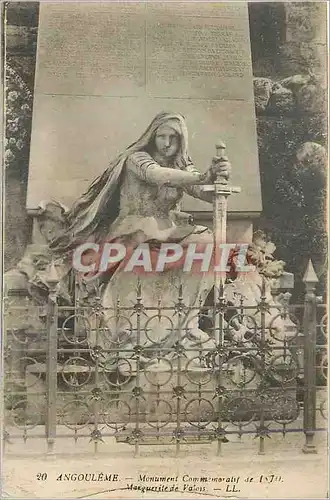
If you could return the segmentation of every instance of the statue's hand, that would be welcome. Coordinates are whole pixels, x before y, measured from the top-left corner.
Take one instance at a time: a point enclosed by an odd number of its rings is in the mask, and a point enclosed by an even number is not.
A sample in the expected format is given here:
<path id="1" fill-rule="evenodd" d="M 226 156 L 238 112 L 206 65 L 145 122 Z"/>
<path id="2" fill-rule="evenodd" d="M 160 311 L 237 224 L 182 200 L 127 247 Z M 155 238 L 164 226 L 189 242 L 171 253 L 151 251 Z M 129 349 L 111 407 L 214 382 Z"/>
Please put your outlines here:
<path id="1" fill-rule="evenodd" d="M 226 180 L 228 180 L 231 172 L 231 165 L 227 157 L 225 156 L 217 157 L 219 156 L 214 156 L 212 160 L 212 164 L 209 170 L 211 175 L 212 180 L 216 180 L 214 179 L 219 176 Z"/>

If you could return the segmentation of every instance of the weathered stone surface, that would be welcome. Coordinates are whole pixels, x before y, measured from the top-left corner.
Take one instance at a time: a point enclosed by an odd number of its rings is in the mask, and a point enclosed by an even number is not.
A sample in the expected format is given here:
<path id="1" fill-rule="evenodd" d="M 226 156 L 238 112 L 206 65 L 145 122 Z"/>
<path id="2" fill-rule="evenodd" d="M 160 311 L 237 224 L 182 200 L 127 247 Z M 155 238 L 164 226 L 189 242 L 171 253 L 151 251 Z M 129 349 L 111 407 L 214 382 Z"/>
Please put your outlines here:
<path id="1" fill-rule="evenodd" d="M 327 161 L 327 152 L 325 148 L 321 145 L 314 142 L 306 142 L 300 146 L 296 153 L 296 157 L 300 165 L 305 168 L 316 170 L 324 174 L 326 173 L 325 169 Z"/>
<path id="2" fill-rule="evenodd" d="M 5 270 L 8 270 L 17 264 L 18 260 L 23 256 L 26 245 L 28 241 L 29 235 L 31 228 L 30 221 L 26 212 L 25 205 L 26 187 L 24 184 L 24 180 L 21 181 L 13 176 L 7 174 L 6 183 L 6 195 L 5 206 L 6 210 L 5 231 L 5 238 L 6 242 L 4 259 L 5 263 Z"/>
<path id="3" fill-rule="evenodd" d="M 280 277 L 273 280 L 272 283 L 272 290 L 280 290 L 293 289 L 294 287 L 294 277 L 293 273 L 285 272 L 283 272 L 283 273 Z"/>
<path id="4" fill-rule="evenodd" d="M 292 114 L 295 108 L 295 99 L 293 94 L 291 90 L 284 87 L 278 83 L 273 86 L 272 93 L 268 105 L 268 110 L 274 113 L 279 115 Z"/>
<path id="5" fill-rule="evenodd" d="M 325 73 L 327 53 L 326 29 L 326 2 L 251 2 L 249 6 L 253 69 L 253 75 L 270 78 L 287 77 L 297 73 L 307 74 L 310 69 L 317 69 L 321 73 Z"/>
<path id="6" fill-rule="evenodd" d="M 283 5 L 285 5 L 286 24 L 285 22 L 286 32 L 286 41 L 302 42 L 315 41 L 324 42 L 326 38 L 326 11 L 327 7 L 325 2 L 288 2 Z"/>
<path id="7" fill-rule="evenodd" d="M 310 71 L 316 74 L 324 74 L 325 72 L 327 56 L 327 50 L 325 41 L 324 44 L 311 42 L 288 42 L 279 46 L 278 51 L 280 53 L 279 68 L 280 73 L 284 75 L 289 75 L 293 73 L 307 73 Z"/>
<path id="8" fill-rule="evenodd" d="M 327 55 L 327 16 L 326 12 L 327 8 L 326 2 L 285 2 L 284 6 L 285 10 L 285 43 L 283 44 L 284 56 L 287 55 L 287 60 L 284 59 L 283 63 L 292 69 L 292 65 L 296 64 L 305 69 L 306 73 L 311 72 L 325 74 Z"/>
<path id="9" fill-rule="evenodd" d="M 272 79 L 267 78 L 253 78 L 254 92 L 254 98 L 256 110 L 258 112 L 263 112 L 266 108 L 270 98 L 273 85 Z"/>
<path id="10" fill-rule="evenodd" d="M 289 89 L 295 92 L 301 88 L 303 86 L 309 83 L 311 79 L 311 78 L 310 74 L 306 75 L 297 74 L 283 79 L 279 83 L 284 87 Z"/>
<path id="11" fill-rule="evenodd" d="M 320 112 L 325 111 L 326 107 L 326 91 L 324 87 L 320 84 L 316 82 L 312 82 L 301 87 L 298 91 L 296 95 L 297 105 L 298 110 L 302 112 L 316 113 Z"/>
<path id="12" fill-rule="evenodd" d="M 8 55 L 6 62 L 8 66 L 18 75 L 18 78 L 21 78 L 26 85 L 28 89 L 31 93 L 31 103 L 32 103 L 34 84 L 35 57 L 32 55 Z M 13 81 L 13 75 L 9 75 Z"/>
<path id="13" fill-rule="evenodd" d="M 5 6 L 5 12 L 7 26 L 8 25 L 34 27 L 38 26 L 38 18 L 39 4 L 38 2 L 30 1 L 24 2 L 23 0 L 18 2 L 8 2 Z"/>
<path id="14" fill-rule="evenodd" d="M 316 142 L 322 145 L 327 145 L 328 129 L 328 124 L 326 110 L 325 108 L 322 112 L 308 114 L 305 114 L 303 118 L 299 121 L 298 125 L 302 132 L 305 141 L 309 141 Z"/>
<path id="15" fill-rule="evenodd" d="M 37 34 L 36 28 L 32 28 L 24 26 L 14 26 L 8 25 L 6 28 L 6 49 L 10 54 L 14 53 L 18 51 L 28 53 L 34 53 L 36 48 Z"/>
<path id="16" fill-rule="evenodd" d="M 11 293 L 16 291 L 20 293 L 26 292 L 26 295 L 28 295 L 28 287 L 27 278 L 21 273 L 16 269 L 12 269 L 6 273 L 4 277 L 4 290 L 6 295 L 8 292 L 12 292 Z"/>

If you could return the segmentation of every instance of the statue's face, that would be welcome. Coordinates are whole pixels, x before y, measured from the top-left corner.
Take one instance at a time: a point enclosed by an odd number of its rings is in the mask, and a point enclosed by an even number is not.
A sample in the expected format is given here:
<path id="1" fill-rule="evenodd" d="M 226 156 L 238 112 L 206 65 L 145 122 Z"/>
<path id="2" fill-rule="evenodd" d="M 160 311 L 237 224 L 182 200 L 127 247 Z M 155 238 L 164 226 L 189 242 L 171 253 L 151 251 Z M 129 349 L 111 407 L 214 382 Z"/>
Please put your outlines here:
<path id="1" fill-rule="evenodd" d="M 158 128 L 156 133 L 155 140 L 155 145 L 158 153 L 164 157 L 169 158 L 177 154 L 180 144 L 180 140 L 179 136 L 175 130 L 167 125 L 163 125 Z"/>

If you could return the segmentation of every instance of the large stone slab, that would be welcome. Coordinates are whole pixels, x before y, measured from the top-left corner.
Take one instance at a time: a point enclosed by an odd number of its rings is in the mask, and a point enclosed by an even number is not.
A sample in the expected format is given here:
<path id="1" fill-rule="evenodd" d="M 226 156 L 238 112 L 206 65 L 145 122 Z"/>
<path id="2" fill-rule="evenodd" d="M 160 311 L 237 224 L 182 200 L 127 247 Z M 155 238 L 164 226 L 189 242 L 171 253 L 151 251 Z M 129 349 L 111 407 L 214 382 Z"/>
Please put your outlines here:
<path id="1" fill-rule="evenodd" d="M 232 184 L 243 186 L 242 195 L 230 197 L 230 212 L 241 213 L 260 212 L 261 199 L 254 111 L 247 3 L 198 2 L 144 3 L 66 3 L 42 3 L 40 8 L 34 110 L 27 203 L 27 209 L 35 209 L 41 199 L 55 198 L 68 205 L 84 191 L 93 178 L 104 170 L 111 158 L 139 137 L 155 114 L 162 110 L 175 110 L 185 115 L 189 129 L 191 155 L 199 168 L 205 170 L 215 152 L 215 142 L 221 137 L 227 144 L 228 153 L 233 164 Z M 198 212 L 210 211 L 210 204 L 186 198 L 183 209 Z"/>

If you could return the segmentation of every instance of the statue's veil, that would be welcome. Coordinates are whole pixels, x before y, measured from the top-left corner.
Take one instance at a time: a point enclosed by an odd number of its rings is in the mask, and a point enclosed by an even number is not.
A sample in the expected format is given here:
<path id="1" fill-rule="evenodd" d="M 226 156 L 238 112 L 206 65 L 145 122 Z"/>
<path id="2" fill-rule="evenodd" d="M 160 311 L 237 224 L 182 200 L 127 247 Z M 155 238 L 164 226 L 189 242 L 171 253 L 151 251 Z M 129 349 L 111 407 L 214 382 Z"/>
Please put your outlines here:
<path id="1" fill-rule="evenodd" d="M 138 140 L 132 144 L 123 152 L 118 155 L 105 171 L 92 182 L 88 189 L 73 205 L 67 214 L 68 228 L 51 242 L 50 248 L 55 251 L 65 251 L 73 248 L 91 238 L 98 240 L 109 231 L 109 228 L 118 215 L 121 177 L 126 160 L 132 153 L 147 149 L 152 142 L 159 127 L 170 122 L 180 136 L 180 149 L 175 160 L 177 167 L 184 170 L 189 162 L 188 149 L 188 135 L 185 120 L 182 114 L 163 112 L 156 116 Z"/>

